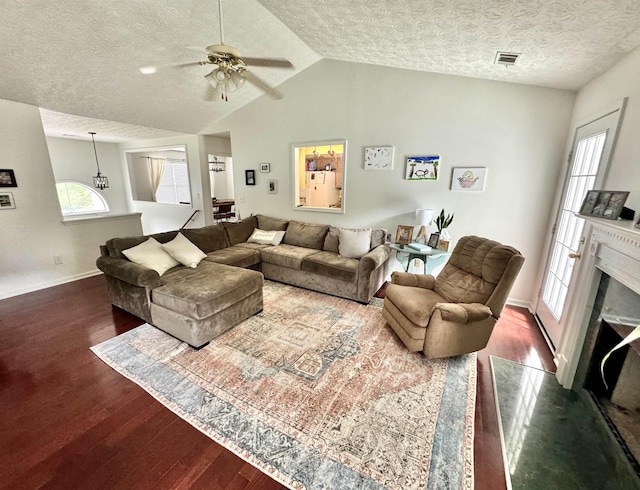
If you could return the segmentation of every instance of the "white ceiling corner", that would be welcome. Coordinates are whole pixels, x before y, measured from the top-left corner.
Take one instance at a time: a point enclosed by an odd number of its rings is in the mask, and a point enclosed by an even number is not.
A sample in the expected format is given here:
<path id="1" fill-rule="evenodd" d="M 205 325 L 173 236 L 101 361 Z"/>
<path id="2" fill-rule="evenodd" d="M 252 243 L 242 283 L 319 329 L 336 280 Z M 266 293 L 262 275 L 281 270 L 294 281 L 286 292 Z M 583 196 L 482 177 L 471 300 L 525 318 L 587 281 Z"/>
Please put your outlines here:
<path id="1" fill-rule="evenodd" d="M 527 0 L 223 0 L 225 42 L 237 48 L 244 56 L 289 58 L 296 69 L 254 68 L 255 74 L 274 87 L 323 58 L 575 90 L 607 69 L 640 44 L 640 1 L 636 0 Z M 139 2 L 122 0 L 83 1 L 79 0 L 0 2 L 0 68 L 0 98 L 41 106 L 46 133 L 52 135 L 98 133 L 96 137 L 122 141 L 155 138 L 173 132 L 209 134 L 220 120 L 263 94 L 250 84 L 230 94 L 229 102 L 204 102 L 207 67 L 162 69 L 153 75 L 141 75 L 138 67 L 203 60 L 191 47 L 220 43 L 216 0 L 159 0 Z M 508 67 L 493 64 L 497 50 L 523 53 L 516 66 Z"/>

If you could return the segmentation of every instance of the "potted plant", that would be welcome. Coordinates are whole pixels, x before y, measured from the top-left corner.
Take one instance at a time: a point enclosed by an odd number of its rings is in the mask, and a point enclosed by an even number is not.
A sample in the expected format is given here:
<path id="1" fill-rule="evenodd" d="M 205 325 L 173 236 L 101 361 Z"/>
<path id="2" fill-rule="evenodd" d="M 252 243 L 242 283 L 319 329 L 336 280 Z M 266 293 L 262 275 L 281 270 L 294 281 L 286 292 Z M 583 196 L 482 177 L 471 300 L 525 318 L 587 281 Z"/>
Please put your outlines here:
<path id="1" fill-rule="evenodd" d="M 451 238 L 449 233 L 447 229 L 452 222 L 454 217 L 454 213 L 449 214 L 445 215 L 445 211 L 443 208 L 435 221 L 438 231 L 440 238 L 438 242 L 438 249 L 448 251 L 450 244 Z"/>

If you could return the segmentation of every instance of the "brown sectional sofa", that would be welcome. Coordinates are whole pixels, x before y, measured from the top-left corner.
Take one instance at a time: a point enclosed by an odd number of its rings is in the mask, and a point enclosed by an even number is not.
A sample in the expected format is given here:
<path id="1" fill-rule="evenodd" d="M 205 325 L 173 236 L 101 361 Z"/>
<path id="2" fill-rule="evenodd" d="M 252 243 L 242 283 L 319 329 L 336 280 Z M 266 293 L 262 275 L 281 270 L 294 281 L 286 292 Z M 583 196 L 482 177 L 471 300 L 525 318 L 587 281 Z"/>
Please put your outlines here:
<path id="1" fill-rule="evenodd" d="M 338 229 L 330 226 L 283 220 L 258 214 L 237 223 L 226 222 L 197 229 L 184 229 L 180 232 L 208 256 L 194 268 L 178 265 L 160 276 L 157 272 L 129 261 L 121 252 L 146 241 L 150 236 L 114 238 L 101 247 L 101 256 L 97 260 L 97 266 L 105 275 L 112 304 L 135 315 L 196 347 L 202 346 L 220 334 L 262 309 L 262 283 L 264 278 L 367 303 L 388 277 L 391 250 L 384 242 L 386 230 L 372 230 L 370 251 L 358 259 L 341 257 L 338 252 Z M 275 246 L 247 242 L 256 227 L 262 230 L 276 230 L 285 232 L 282 244 Z M 161 243 L 170 242 L 177 234 L 178 230 L 150 235 Z"/>

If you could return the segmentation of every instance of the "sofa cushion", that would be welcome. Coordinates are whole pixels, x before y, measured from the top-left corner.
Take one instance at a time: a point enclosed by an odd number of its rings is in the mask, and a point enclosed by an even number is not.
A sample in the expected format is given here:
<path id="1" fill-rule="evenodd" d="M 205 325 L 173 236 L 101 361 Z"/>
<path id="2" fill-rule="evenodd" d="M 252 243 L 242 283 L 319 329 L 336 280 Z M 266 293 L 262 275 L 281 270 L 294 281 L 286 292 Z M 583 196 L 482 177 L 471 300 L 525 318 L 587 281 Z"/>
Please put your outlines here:
<path id="1" fill-rule="evenodd" d="M 130 261 L 147 268 L 155 270 L 161 276 L 168 270 L 180 264 L 174 258 L 163 249 L 161 243 L 151 237 L 142 243 L 131 248 L 121 251 Z"/>
<path id="2" fill-rule="evenodd" d="M 227 248 L 214 251 L 208 254 L 205 260 L 206 261 L 246 268 L 260 263 L 261 259 L 260 251 L 237 245 Z"/>
<path id="3" fill-rule="evenodd" d="M 291 245 L 283 244 L 275 247 L 266 247 L 260 251 L 262 257 L 262 261 L 268 263 L 294 269 L 301 269 L 302 260 L 311 255 L 318 253 L 318 251 L 313 249 L 293 246 Z"/>
<path id="4" fill-rule="evenodd" d="M 183 235 L 201 250 L 205 253 L 207 253 L 230 246 L 226 231 L 222 225 L 216 224 L 199 228 L 182 230 Z"/>
<path id="5" fill-rule="evenodd" d="M 247 241 L 249 243 L 253 243 L 265 245 L 271 245 L 275 246 L 280 244 L 284 238 L 285 232 L 283 231 L 271 231 L 261 230 L 256 228 L 251 235 Z"/>
<path id="6" fill-rule="evenodd" d="M 341 228 L 339 231 L 339 254 L 344 257 L 358 259 L 369 252 L 371 240 L 371 229 L 352 230 Z"/>
<path id="7" fill-rule="evenodd" d="M 260 272 L 223 265 L 203 262 L 195 269 L 187 269 L 171 276 L 164 285 L 156 288 L 152 291 L 152 301 L 156 304 L 191 318 L 202 319 L 213 315 L 246 298 L 261 288 L 263 284 L 263 276 Z"/>
<path id="8" fill-rule="evenodd" d="M 239 222 L 222 222 L 229 239 L 230 245 L 235 245 L 239 243 L 246 242 L 253 232 L 257 228 L 258 222 L 256 216 L 252 216 Z"/>
<path id="9" fill-rule="evenodd" d="M 339 249 L 339 232 L 340 228 L 336 227 L 330 226 L 324 242 L 323 250 L 338 253 Z M 386 235 L 386 229 L 373 229 L 371 233 L 371 239 L 370 250 L 372 250 L 378 246 L 385 243 Z"/>
<path id="10" fill-rule="evenodd" d="M 302 262 L 301 269 L 307 272 L 345 281 L 352 282 L 356 282 L 358 273 L 359 260 L 351 258 L 342 257 L 336 253 L 323 251 L 314 254 L 304 258 Z"/>
<path id="11" fill-rule="evenodd" d="M 329 225 L 310 224 L 296 221 L 290 221 L 285 234 L 284 241 L 285 244 L 301 247 L 310 248 L 318 250 L 322 250 Z"/>
<path id="12" fill-rule="evenodd" d="M 114 258 L 126 259 L 126 257 L 121 251 L 132 248 L 146 241 L 151 237 L 160 243 L 165 243 L 173 239 L 177 235 L 178 231 L 167 232 L 159 233 L 147 236 L 136 236 L 113 238 L 106 241 L 106 246 L 110 256 Z"/>
<path id="13" fill-rule="evenodd" d="M 265 216 L 258 213 L 256 216 L 258 221 L 258 228 L 262 230 L 286 231 L 289 221 Z"/>
<path id="14" fill-rule="evenodd" d="M 183 265 L 187 267 L 194 268 L 206 257 L 206 254 L 185 237 L 182 233 L 178 233 L 174 239 L 160 246 L 176 260 Z"/>

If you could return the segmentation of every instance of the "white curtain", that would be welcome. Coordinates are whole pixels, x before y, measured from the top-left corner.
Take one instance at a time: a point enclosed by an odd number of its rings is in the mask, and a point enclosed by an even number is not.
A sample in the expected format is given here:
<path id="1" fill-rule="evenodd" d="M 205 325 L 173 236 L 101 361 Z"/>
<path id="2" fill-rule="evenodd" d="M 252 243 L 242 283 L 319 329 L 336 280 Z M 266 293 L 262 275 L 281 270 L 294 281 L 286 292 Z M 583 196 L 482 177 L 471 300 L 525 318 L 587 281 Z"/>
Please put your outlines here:
<path id="1" fill-rule="evenodd" d="M 164 171 L 165 165 L 165 160 L 160 158 L 156 158 L 148 157 L 151 183 L 154 201 L 156 201 L 156 194 L 162 179 Z"/>

